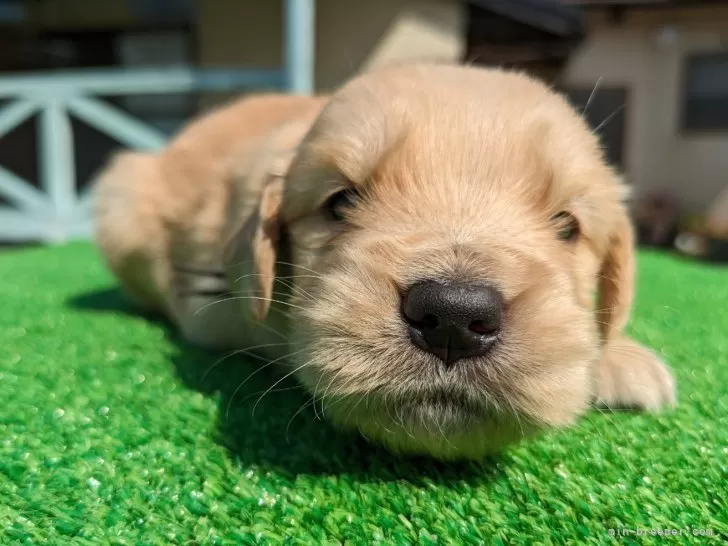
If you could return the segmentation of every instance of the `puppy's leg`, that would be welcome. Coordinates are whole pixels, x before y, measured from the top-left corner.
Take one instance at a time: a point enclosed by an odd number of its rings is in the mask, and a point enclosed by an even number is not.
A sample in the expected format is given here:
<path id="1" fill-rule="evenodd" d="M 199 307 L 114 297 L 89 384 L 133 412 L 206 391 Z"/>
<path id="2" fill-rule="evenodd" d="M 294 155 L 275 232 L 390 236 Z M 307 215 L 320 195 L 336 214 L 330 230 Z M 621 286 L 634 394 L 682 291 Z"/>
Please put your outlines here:
<path id="1" fill-rule="evenodd" d="M 676 401 L 676 388 L 675 381 L 669 369 L 658 357 L 655 353 L 625 336 L 620 335 L 607 342 L 597 372 L 596 405 L 613 409 L 633 409 L 655 411 L 665 407 L 675 406 Z"/>
<path id="2" fill-rule="evenodd" d="M 185 339 L 193 344 L 203 348 L 216 351 L 242 349 L 253 347 L 284 347 L 288 344 L 283 317 L 276 306 L 275 317 L 264 325 L 254 322 L 246 311 L 249 306 L 249 299 L 238 293 L 231 292 L 227 281 L 221 273 L 222 267 L 215 266 L 203 269 L 188 269 L 176 266 L 173 278 L 173 300 L 171 306 L 174 310 L 174 316 L 180 330 Z"/>
<path id="3" fill-rule="evenodd" d="M 177 314 L 177 321 L 181 332 L 185 339 L 196 346 L 213 351 L 250 350 L 266 355 L 272 358 L 277 358 L 283 354 L 288 346 L 288 339 L 284 332 L 284 324 L 280 321 L 266 321 L 266 325 L 249 322 L 241 311 L 242 303 L 236 296 L 228 295 L 216 297 L 198 297 L 188 298 L 183 304 L 184 309 Z"/>
<path id="4" fill-rule="evenodd" d="M 178 321 L 180 329 L 185 339 L 195 345 L 208 350 L 232 350 L 244 348 L 247 344 L 245 338 L 246 327 L 241 318 L 240 303 L 229 295 L 222 295 L 218 297 L 196 297 L 188 298 L 184 305 L 185 309 L 179 315 Z"/>
<path id="5" fill-rule="evenodd" d="M 226 350 L 240 348 L 241 320 L 240 304 L 229 291 L 226 281 L 219 268 L 212 267 L 207 270 L 199 269 L 190 269 L 177 266 L 174 272 L 172 287 L 172 305 L 177 323 L 184 337 L 190 342 L 203 348 L 215 350 Z"/>

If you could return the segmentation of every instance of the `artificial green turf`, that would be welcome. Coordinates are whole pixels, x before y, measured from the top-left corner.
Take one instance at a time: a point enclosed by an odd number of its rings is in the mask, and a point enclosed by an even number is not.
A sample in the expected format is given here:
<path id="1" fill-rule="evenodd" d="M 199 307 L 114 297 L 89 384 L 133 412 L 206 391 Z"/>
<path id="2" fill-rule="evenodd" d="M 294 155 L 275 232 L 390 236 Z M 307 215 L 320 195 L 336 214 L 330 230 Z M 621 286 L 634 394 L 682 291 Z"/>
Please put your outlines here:
<path id="1" fill-rule="evenodd" d="M 230 405 L 230 393 L 252 369 L 252 363 L 231 357 L 204 375 L 218 357 L 182 346 L 162 323 L 134 315 L 90 245 L 74 244 L 62 247 L 0 253 L 0 531 L 3 544 L 22 542 L 41 544 L 231 544 L 322 544 L 595 543 L 609 542 L 608 529 L 712 529 L 715 534 L 728 531 L 728 271 L 652 254 L 641 254 L 639 300 L 632 330 L 636 337 L 661 351 L 677 372 L 681 405 L 664 416 L 592 413 L 576 427 L 521 444 L 497 460 L 478 465 L 450 465 L 399 459 L 316 420 L 312 409 L 295 414 L 307 397 L 292 384 L 263 398 L 253 414 L 253 406 L 273 379 L 263 372 L 249 381 Z M 655 543 L 655 536 L 618 538 L 619 542 Z M 704 544 L 707 539 L 690 535 L 675 540 Z"/>

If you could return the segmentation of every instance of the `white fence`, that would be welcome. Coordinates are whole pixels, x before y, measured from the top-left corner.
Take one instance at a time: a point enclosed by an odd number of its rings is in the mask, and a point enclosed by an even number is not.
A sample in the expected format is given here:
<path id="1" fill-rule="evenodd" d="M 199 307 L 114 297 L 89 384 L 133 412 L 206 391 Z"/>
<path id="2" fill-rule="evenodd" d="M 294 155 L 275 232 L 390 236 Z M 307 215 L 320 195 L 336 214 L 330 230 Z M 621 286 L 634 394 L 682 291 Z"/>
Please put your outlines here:
<path id="1" fill-rule="evenodd" d="M 184 69 L 104 70 L 51 73 L 0 78 L 0 99 L 11 100 L 0 112 L 0 138 L 35 114 L 39 114 L 38 139 L 39 189 L 0 165 L 0 195 L 12 206 L 0 207 L 0 242 L 19 241 L 61 242 L 90 236 L 89 193 L 77 191 L 71 116 L 116 139 L 129 148 L 152 150 L 164 146 L 166 137 L 155 129 L 97 97 L 101 96 L 209 91 L 227 91 L 244 88 L 280 88 L 307 95 L 312 89 L 314 0 L 286 0 L 286 66 L 279 69 L 242 70 L 190 70 Z"/>

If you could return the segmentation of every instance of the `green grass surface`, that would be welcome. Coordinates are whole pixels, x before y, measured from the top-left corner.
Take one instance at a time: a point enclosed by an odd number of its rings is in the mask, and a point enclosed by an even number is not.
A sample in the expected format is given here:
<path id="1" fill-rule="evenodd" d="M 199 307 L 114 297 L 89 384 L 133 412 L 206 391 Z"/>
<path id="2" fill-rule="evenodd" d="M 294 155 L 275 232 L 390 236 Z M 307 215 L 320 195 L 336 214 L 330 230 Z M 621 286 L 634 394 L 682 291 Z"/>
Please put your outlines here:
<path id="1" fill-rule="evenodd" d="M 498 459 L 479 465 L 451 465 L 396 458 L 351 436 L 339 434 L 314 417 L 313 410 L 295 413 L 307 398 L 292 385 L 262 398 L 254 414 L 253 407 L 272 379 L 263 373 L 249 381 L 230 404 L 231 392 L 250 371 L 252 364 L 232 357 L 205 374 L 218 357 L 184 347 L 162 324 L 134 315 L 90 245 L 76 244 L 58 248 L 4 252 L 0 256 L 0 543 L 71 544 L 355 544 L 426 544 L 491 543 L 512 544 L 607 543 L 610 529 L 708 529 L 725 534 L 728 524 L 728 271 L 652 254 L 641 254 L 639 300 L 632 330 L 636 337 L 661 351 L 677 373 L 680 407 L 661 416 L 592 413 L 573 429 L 553 433 L 517 446 Z M 718 544 L 721 540 L 691 535 L 673 541 Z M 616 538 L 621 543 L 657 543 L 655 536 Z"/>

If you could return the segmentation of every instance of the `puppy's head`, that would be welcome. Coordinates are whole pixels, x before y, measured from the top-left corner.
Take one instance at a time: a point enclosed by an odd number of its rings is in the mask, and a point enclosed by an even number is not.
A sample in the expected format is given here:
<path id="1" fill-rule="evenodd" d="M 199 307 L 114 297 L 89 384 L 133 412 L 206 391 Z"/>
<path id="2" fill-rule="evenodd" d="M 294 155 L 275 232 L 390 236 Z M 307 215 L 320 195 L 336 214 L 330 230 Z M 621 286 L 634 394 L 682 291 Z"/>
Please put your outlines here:
<path id="1" fill-rule="evenodd" d="M 605 341 L 619 331 L 626 321 L 632 297 L 632 231 L 623 205 L 624 187 L 605 163 L 596 137 L 564 100 L 539 83 L 519 74 L 474 68 L 420 65 L 369 73 L 352 81 L 332 98 L 298 148 L 282 185 L 271 184 L 262 201 L 263 216 L 286 233 L 293 265 L 290 330 L 296 355 L 291 371 L 319 401 L 333 422 L 360 430 L 363 435 L 400 451 L 429 454 L 441 458 L 476 458 L 541 428 L 569 424 L 587 408 L 593 392 L 593 369 Z M 264 270 L 256 273 L 270 294 L 275 243 L 261 227 L 258 223 Z"/>

